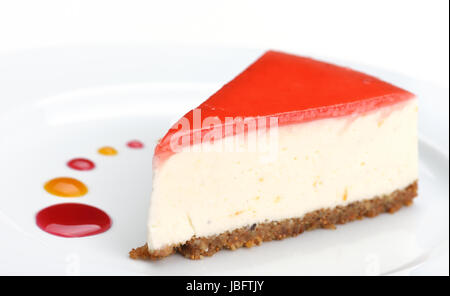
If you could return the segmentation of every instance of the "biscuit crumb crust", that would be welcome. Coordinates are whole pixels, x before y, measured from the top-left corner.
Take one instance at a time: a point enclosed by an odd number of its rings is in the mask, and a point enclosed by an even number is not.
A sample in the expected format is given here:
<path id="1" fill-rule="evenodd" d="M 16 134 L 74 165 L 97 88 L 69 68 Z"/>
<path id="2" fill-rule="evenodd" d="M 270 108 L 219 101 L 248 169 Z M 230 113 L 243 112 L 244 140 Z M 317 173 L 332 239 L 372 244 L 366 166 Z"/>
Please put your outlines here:
<path id="1" fill-rule="evenodd" d="M 206 256 L 211 256 L 220 250 L 225 249 L 234 250 L 241 247 L 246 247 L 248 248 L 259 245 L 263 242 L 282 239 L 296 236 L 306 231 L 313 230 L 318 228 L 335 229 L 337 224 L 344 224 L 356 220 L 360 220 L 365 217 L 374 217 L 382 213 L 393 213 L 397 211 L 402 207 L 411 205 L 414 199 L 417 195 L 417 180 L 404 189 L 395 191 L 391 194 L 362 201 L 353 202 L 345 206 L 338 206 L 332 209 L 321 209 L 308 213 L 300 218 L 294 218 L 251 225 L 230 231 L 217 235 L 205 237 L 194 237 L 183 244 L 177 245 L 173 245 L 157 250 L 149 250 L 147 244 L 129 252 L 130 257 L 134 259 L 144 259 L 157 260 L 168 256 L 177 252 L 190 259 L 200 259 Z"/>

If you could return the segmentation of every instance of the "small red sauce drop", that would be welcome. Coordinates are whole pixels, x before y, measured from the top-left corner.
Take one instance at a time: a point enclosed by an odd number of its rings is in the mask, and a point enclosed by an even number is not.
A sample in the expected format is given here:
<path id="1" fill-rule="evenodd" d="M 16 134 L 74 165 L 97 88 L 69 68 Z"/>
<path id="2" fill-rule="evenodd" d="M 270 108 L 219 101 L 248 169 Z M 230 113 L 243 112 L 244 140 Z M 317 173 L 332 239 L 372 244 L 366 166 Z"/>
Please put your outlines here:
<path id="1" fill-rule="evenodd" d="M 112 223 L 110 217 L 103 211 L 97 208 L 83 204 L 73 203 L 64 203 L 48 207 L 38 212 L 36 216 L 36 222 L 39 228 L 48 233 L 63 237 L 81 237 L 93 235 L 105 232 L 110 228 Z"/>
<path id="2" fill-rule="evenodd" d="M 71 160 L 66 164 L 71 168 L 77 170 L 85 171 L 87 170 L 91 170 L 95 168 L 95 164 L 90 160 L 83 158 L 76 158 Z"/>
<path id="3" fill-rule="evenodd" d="M 130 148 L 136 149 L 140 149 L 144 147 L 144 144 L 141 142 L 137 140 L 133 140 L 129 142 L 128 141 L 127 146 Z"/>

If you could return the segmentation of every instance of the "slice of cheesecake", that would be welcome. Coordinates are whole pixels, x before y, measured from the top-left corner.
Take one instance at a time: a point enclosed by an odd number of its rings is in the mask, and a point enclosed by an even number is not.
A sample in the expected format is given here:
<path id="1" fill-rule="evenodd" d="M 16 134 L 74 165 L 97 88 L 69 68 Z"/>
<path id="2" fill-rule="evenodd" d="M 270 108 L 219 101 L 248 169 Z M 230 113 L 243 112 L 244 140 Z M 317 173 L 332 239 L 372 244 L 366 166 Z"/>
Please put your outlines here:
<path id="1" fill-rule="evenodd" d="M 149 211 L 147 244 L 130 252 L 131 258 L 159 259 L 177 251 L 189 258 L 194 259 L 210 256 L 220 250 L 254 246 L 264 242 L 298 235 L 304 231 L 319 228 L 328 228 L 364 217 L 372 217 L 384 212 L 394 212 L 405 205 L 410 205 L 417 194 L 418 162 L 417 139 L 417 100 L 413 94 L 376 78 L 350 69 L 298 56 L 269 51 L 197 108 L 189 112 L 164 136 L 155 149 L 154 162 L 153 190 Z"/>

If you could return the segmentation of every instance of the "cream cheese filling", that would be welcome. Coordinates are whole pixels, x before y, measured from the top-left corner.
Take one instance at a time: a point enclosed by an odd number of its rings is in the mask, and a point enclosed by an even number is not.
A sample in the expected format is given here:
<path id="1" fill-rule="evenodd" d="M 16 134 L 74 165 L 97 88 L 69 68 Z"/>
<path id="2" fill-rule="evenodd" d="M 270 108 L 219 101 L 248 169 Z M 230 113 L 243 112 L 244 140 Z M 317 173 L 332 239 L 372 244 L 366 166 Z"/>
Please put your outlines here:
<path id="1" fill-rule="evenodd" d="M 169 245 L 183 243 L 195 236 L 202 237 L 220 233 L 256 223 L 300 217 L 309 212 L 323 208 L 331 208 L 389 193 L 406 187 L 418 178 L 417 115 L 417 98 L 378 109 L 367 113 L 277 127 L 277 156 L 269 161 L 262 159 L 261 154 L 250 149 L 237 152 L 214 152 L 214 146 L 207 152 L 197 152 L 183 151 L 172 156 L 154 170 L 153 185 L 148 224 L 148 245 L 150 250 L 156 250 Z M 211 145 L 223 145 L 220 140 Z"/>

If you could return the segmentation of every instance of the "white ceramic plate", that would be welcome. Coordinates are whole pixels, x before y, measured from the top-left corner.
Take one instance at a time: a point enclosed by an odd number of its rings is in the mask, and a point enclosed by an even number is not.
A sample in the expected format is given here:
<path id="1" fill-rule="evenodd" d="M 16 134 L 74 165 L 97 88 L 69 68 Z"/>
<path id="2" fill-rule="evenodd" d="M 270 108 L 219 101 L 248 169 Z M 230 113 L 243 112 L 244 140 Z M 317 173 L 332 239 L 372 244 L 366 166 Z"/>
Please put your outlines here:
<path id="1" fill-rule="evenodd" d="M 260 247 L 220 252 L 214 256 L 200 261 L 191 261 L 176 255 L 157 262 L 134 261 L 128 258 L 128 251 L 145 243 L 147 210 L 151 191 L 151 158 L 155 142 L 179 116 L 202 101 L 256 58 L 263 51 L 255 50 L 153 46 L 119 47 L 97 47 L 46 49 L 0 56 L 0 274 L 78 274 L 87 275 L 108 274 L 131 275 L 208 275 L 229 274 L 238 275 L 377 274 L 448 274 L 449 195 L 448 124 L 448 91 L 411 79 L 380 70 L 347 63 L 341 63 L 376 75 L 417 93 L 420 99 L 420 194 L 414 205 L 393 215 L 386 215 L 341 226 L 335 231 L 321 230 L 306 233 L 296 238 L 264 244 Z M 35 225 L 35 214 L 44 207 L 65 202 L 78 202 L 96 206 L 106 211 L 113 220 L 112 228 L 103 234 L 81 238 L 62 238 L 45 233 Z M 70 176 L 81 180 L 88 185 L 90 191 L 86 196 L 76 199 L 59 198 L 44 191 L 43 183 L 57 176 Z M 65 164 L 70 158 L 84 156 L 96 162 L 98 168 L 88 172 L 72 171 Z M 115 158 L 98 155 L 96 150 L 103 145 L 112 145 L 120 152 Z M 144 150 L 131 150 L 124 145 L 130 139 L 139 139 L 147 145 Z"/>

